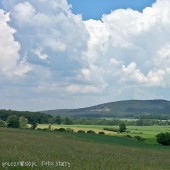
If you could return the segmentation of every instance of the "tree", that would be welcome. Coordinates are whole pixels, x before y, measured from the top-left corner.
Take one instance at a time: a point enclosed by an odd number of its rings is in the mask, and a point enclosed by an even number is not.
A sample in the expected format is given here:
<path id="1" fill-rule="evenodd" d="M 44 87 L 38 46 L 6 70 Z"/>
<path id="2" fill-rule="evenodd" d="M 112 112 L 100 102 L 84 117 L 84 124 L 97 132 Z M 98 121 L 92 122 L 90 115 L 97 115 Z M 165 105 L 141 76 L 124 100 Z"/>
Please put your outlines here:
<path id="1" fill-rule="evenodd" d="M 64 124 L 67 125 L 72 125 L 73 124 L 72 120 L 67 117 L 64 119 Z"/>
<path id="2" fill-rule="evenodd" d="M 56 116 L 54 119 L 54 122 L 58 124 L 61 124 L 62 122 L 62 120 L 60 116 Z"/>
<path id="3" fill-rule="evenodd" d="M 170 133 L 168 132 L 164 132 L 166 133 L 160 133 L 156 135 L 157 142 L 163 145 L 170 145 Z"/>
<path id="4" fill-rule="evenodd" d="M 126 131 L 126 124 L 125 123 L 121 123 L 120 125 L 119 123 L 119 132 L 121 133 Z"/>
<path id="5" fill-rule="evenodd" d="M 144 126 L 144 121 L 141 119 L 140 119 L 136 121 L 136 125 L 139 126 Z"/>
<path id="6" fill-rule="evenodd" d="M 21 128 L 27 128 L 28 120 L 28 119 L 23 116 L 22 115 L 19 119 L 19 123 Z"/>
<path id="7" fill-rule="evenodd" d="M 0 127 L 6 127 L 7 126 L 5 121 L 1 120 L 0 121 Z"/>
<path id="8" fill-rule="evenodd" d="M 35 121 L 31 124 L 31 128 L 35 130 L 37 127 L 38 123 L 36 123 Z"/>
<path id="9" fill-rule="evenodd" d="M 7 119 L 7 126 L 13 128 L 19 128 L 20 126 L 19 122 L 19 118 L 17 116 L 13 115 L 14 116 L 9 116 Z"/>

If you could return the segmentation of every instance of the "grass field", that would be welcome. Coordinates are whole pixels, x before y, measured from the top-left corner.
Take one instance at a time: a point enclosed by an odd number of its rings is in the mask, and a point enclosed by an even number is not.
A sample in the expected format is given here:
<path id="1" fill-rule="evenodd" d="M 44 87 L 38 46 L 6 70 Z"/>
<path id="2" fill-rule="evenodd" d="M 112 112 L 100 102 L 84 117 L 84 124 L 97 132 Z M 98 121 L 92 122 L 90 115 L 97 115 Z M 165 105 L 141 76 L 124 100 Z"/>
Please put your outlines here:
<path id="1" fill-rule="evenodd" d="M 131 131 L 128 134 L 132 136 L 132 137 L 136 136 L 140 136 L 146 139 L 145 143 L 156 144 L 156 142 L 157 144 L 155 135 L 156 135 L 161 132 L 170 132 L 170 126 L 127 126 L 127 131 Z M 55 124 L 51 126 L 52 129 L 64 127 L 62 128 L 70 128 L 74 130 L 76 133 L 79 130 L 83 130 L 87 131 L 88 130 L 92 130 L 96 132 L 97 134 L 100 130 L 101 131 L 105 132 L 105 134 L 115 136 L 124 136 L 128 133 L 117 134 L 119 133 L 114 132 L 106 131 L 102 129 L 106 127 L 110 128 L 119 129 L 119 127 L 117 126 L 113 126 L 95 125 L 59 125 Z M 48 128 L 48 124 L 40 124 L 39 123 L 38 128 Z"/>
<path id="2" fill-rule="evenodd" d="M 34 162 L 37 166 L 32 168 L 30 167 L 25 167 L 18 166 L 5 168 L 8 169 L 15 169 L 13 170 L 28 169 L 42 170 L 49 169 L 59 169 L 82 170 L 170 170 L 170 164 L 169 160 L 170 156 L 170 147 L 166 147 L 159 145 L 150 145 L 129 139 L 125 139 L 120 137 L 104 135 L 86 134 L 71 133 L 65 132 L 61 133 L 57 132 L 35 131 L 31 130 L 14 129 L 0 128 L 0 132 L 1 136 L 0 141 L 0 153 L 1 169 L 6 169 L 2 167 L 4 162 L 16 162 L 25 161 Z M 52 163 L 58 162 L 62 163 L 64 162 L 70 163 L 70 167 L 62 167 L 57 165 L 56 167 L 52 165 L 50 166 L 44 165 L 48 160 Z"/>

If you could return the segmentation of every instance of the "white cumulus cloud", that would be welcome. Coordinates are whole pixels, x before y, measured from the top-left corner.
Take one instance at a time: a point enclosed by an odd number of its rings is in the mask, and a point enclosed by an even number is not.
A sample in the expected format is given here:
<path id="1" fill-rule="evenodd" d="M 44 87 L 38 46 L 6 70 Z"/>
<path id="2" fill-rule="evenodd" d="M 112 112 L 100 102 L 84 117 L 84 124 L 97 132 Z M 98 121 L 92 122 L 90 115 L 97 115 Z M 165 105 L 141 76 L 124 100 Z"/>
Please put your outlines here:
<path id="1" fill-rule="evenodd" d="M 170 87 L 170 19 L 170 0 L 157 0 L 151 7 L 147 7 L 141 12 L 130 9 L 120 9 L 113 11 L 109 14 L 104 14 L 100 20 L 91 20 L 83 21 L 81 15 L 72 14 L 71 7 L 66 0 L 5 0 L 1 0 L 2 8 L 0 12 L 0 45 L 0 67 L 1 81 L 6 80 L 9 75 L 15 75 L 20 78 L 15 79 L 15 76 L 5 84 L 14 84 L 7 89 L 5 87 L 1 88 L 3 94 L 4 102 L 0 101 L 6 106 L 10 105 L 11 94 L 19 100 L 14 102 L 19 105 L 21 100 L 25 99 L 25 104 L 22 102 L 24 107 L 29 109 L 29 103 L 35 110 L 37 101 L 40 109 L 45 109 L 45 100 L 48 107 L 61 107 L 66 101 L 68 108 L 75 102 L 74 106 L 79 107 L 79 101 L 81 106 L 115 100 L 145 97 L 150 98 L 154 97 L 169 99 L 167 92 Z M 11 93 L 14 89 L 22 93 L 21 96 Z M 82 98 L 81 102 L 78 97 Z"/>

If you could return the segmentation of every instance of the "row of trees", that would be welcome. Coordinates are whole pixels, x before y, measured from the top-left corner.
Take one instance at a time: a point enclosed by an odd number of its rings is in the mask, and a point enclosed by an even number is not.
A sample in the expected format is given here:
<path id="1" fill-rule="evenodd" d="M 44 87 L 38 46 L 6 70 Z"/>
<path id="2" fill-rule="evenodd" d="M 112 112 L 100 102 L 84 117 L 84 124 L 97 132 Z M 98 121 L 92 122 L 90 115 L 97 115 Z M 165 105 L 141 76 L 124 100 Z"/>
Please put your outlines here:
<path id="1" fill-rule="evenodd" d="M 23 116 L 17 117 L 19 116 L 13 115 L 10 116 L 9 115 L 5 121 L 0 119 L 0 127 L 4 127 L 19 128 L 27 128 L 29 123 L 30 125 L 31 123 L 31 128 L 35 129 L 37 126 L 39 122 L 35 119 L 35 120 L 29 122 L 28 118 L 27 118 Z M 53 123 L 62 124 L 69 125 L 73 124 L 72 120 L 67 117 L 63 118 L 59 117 L 61 116 L 55 116 L 57 117 L 48 119 L 47 123 Z"/>
<path id="2" fill-rule="evenodd" d="M 27 128 L 28 124 L 28 119 L 22 116 L 18 118 L 17 116 L 13 115 L 14 116 L 9 116 L 6 121 L 0 120 L 0 127 L 4 127 L 19 128 L 19 127 L 22 128 Z"/>
<path id="3" fill-rule="evenodd" d="M 76 118 L 72 118 L 72 120 L 73 124 L 77 124 L 90 125 L 110 125 L 110 126 L 114 125 L 118 125 L 122 123 L 124 123 L 128 126 L 152 126 L 156 125 L 161 126 L 165 126 L 170 125 L 170 121 L 166 120 L 160 120 L 144 119 L 135 119 L 137 120 L 133 119 L 129 120 L 115 119 L 102 119 L 86 118 L 82 118 L 80 119 Z"/>
<path id="4" fill-rule="evenodd" d="M 22 116 L 28 119 L 28 123 L 31 124 L 35 122 L 40 123 L 49 123 L 49 120 L 53 118 L 53 116 L 48 114 L 37 112 L 20 111 L 6 110 L 0 110 L 0 119 L 6 121 L 9 116 L 14 116 L 14 115 L 19 118 L 20 117 Z"/>

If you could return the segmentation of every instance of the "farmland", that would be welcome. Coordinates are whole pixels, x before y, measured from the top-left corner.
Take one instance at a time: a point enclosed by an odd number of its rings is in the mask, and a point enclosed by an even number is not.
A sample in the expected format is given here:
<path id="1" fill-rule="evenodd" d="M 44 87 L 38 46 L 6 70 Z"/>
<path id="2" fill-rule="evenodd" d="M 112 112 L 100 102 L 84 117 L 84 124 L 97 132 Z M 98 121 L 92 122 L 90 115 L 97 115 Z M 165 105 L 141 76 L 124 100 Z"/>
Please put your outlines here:
<path id="1" fill-rule="evenodd" d="M 127 126 L 127 131 L 129 131 L 129 133 L 125 133 L 119 134 L 118 133 L 104 130 L 103 129 L 107 127 L 108 128 L 118 129 L 120 127 L 116 126 L 112 126 L 94 125 L 59 125 L 55 124 L 51 126 L 52 129 L 61 128 L 70 128 L 74 130 L 76 133 L 79 130 L 85 130 L 83 131 L 91 130 L 96 131 L 94 132 L 99 133 L 101 131 L 105 132 L 106 135 L 117 136 L 123 136 L 127 134 L 132 136 L 133 137 L 138 135 L 146 139 L 145 143 L 156 144 L 156 140 L 155 135 L 161 132 L 166 132 L 170 131 L 170 126 Z M 48 124 L 40 124 L 39 123 L 38 128 L 48 128 Z"/>
<path id="2" fill-rule="evenodd" d="M 28 161 L 35 162 L 37 166 L 32 169 L 42 170 L 49 169 L 60 169 L 83 170 L 109 170 L 113 169 L 118 170 L 131 170 L 136 169 L 141 170 L 146 169 L 162 170 L 166 170 L 170 169 L 169 157 L 170 153 L 170 148 L 159 145 L 150 145 L 129 139 L 125 139 L 120 137 L 114 136 L 91 134 L 80 134 L 76 133 L 41 131 L 35 130 L 35 131 L 27 129 L 26 130 L 18 129 L 0 128 L 0 132 L 1 136 L 0 141 L 0 152 L 1 150 L 0 158 L 1 162 L 9 162 Z M 68 166 L 62 167 L 59 166 L 57 167 L 42 164 L 42 161 L 47 162 L 47 161 L 56 162 L 66 162 L 70 163 L 70 169 Z M 21 167 L 17 166 L 16 168 L 11 167 L 7 169 L 18 169 L 16 170 L 25 169 L 31 169 L 31 167 Z"/>

